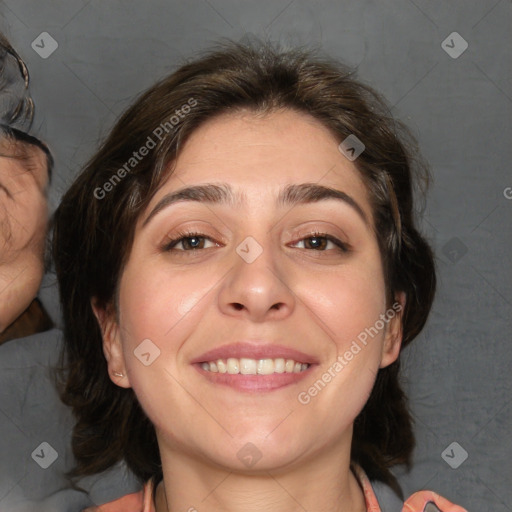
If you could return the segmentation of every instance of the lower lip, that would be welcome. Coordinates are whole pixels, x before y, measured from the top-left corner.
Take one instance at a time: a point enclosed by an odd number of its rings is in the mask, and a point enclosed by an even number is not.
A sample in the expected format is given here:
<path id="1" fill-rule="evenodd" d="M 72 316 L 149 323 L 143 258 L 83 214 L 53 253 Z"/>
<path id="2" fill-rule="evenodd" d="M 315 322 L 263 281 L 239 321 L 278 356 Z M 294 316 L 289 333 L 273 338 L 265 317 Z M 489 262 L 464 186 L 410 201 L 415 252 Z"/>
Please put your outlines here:
<path id="1" fill-rule="evenodd" d="M 249 392 L 266 392 L 275 390 L 297 383 L 310 374 L 315 365 L 311 364 L 307 369 L 298 373 L 275 373 L 268 375 L 255 375 L 233 374 L 204 371 L 200 363 L 193 365 L 210 383 L 228 386 L 238 391 Z"/>

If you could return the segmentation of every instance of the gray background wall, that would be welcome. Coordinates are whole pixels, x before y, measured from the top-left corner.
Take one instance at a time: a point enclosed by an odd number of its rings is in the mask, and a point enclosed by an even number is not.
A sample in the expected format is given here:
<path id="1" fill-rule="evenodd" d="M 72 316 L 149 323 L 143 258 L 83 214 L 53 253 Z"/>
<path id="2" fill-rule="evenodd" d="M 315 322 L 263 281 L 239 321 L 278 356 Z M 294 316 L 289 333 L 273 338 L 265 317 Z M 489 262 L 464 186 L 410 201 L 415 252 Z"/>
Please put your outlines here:
<path id="1" fill-rule="evenodd" d="M 51 194 L 53 206 L 114 121 L 138 93 L 175 68 L 181 60 L 222 37 L 239 38 L 248 33 L 296 44 L 316 44 L 334 57 L 359 68 L 359 76 L 383 93 L 393 107 L 393 112 L 411 126 L 432 168 L 434 179 L 422 224 L 437 253 L 440 284 L 437 298 L 426 330 L 404 354 L 404 375 L 416 423 L 418 442 L 412 473 L 397 472 L 407 494 L 424 487 L 434 489 L 472 511 L 512 511 L 512 380 L 511 307 L 512 145 L 511 2 L 507 0 L 466 1 L 376 0 L 352 1 L 267 0 L 256 2 L 225 0 L 162 1 L 66 1 L 8 0 L 0 2 L 1 28 L 27 62 L 32 78 L 32 91 L 37 109 L 35 127 L 40 137 L 48 141 L 57 159 Z M 30 46 L 46 31 L 59 43 L 54 53 L 44 59 Z M 444 40 L 455 31 L 469 44 L 465 52 L 453 59 L 463 47 L 457 36 Z M 464 449 L 469 457 L 454 470 L 463 458 Z"/>

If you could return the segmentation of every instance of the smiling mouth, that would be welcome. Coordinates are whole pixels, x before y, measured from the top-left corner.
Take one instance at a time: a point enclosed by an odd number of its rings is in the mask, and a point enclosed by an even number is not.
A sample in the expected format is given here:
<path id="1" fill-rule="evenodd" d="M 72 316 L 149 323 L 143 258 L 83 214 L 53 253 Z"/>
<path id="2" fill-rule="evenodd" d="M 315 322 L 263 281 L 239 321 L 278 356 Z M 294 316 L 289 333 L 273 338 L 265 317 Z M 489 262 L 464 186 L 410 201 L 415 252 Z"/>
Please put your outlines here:
<path id="1" fill-rule="evenodd" d="M 193 365 L 205 379 L 215 386 L 219 385 L 225 388 L 230 388 L 238 392 L 261 394 L 285 388 L 289 386 L 296 385 L 310 374 L 316 364 L 298 362 L 292 359 L 279 358 L 271 359 L 228 358 L 226 359 L 218 359 L 214 361 L 193 363 Z"/>
<path id="2" fill-rule="evenodd" d="M 232 358 L 220 359 L 215 361 L 201 362 L 201 368 L 207 372 L 234 375 L 238 374 L 245 375 L 265 375 L 289 373 L 300 373 L 306 370 L 310 367 L 310 363 L 304 363 L 296 361 L 292 359 L 279 358 L 269 359 Z"/>

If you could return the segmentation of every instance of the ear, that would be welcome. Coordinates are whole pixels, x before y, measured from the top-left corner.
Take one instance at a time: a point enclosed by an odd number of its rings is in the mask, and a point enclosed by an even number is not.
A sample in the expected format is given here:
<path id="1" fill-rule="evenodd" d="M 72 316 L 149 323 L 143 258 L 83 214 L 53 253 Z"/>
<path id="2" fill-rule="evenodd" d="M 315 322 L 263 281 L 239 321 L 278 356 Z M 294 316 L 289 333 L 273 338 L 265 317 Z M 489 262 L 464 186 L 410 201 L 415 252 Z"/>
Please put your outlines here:
<path id="1" fill-rule="evenodd" d="M 387 325 L 385 338 L 383 346 L 380 368 L 383 368 L 391 364 L 396 361 L 399 355 L 402 341 L 403 330 L 402 329 L 402 323 L 403 313 L 406 302 L 406 296 L 405 292 L 400 292 L 395 295 L 395 300 L 391 307 L 386 312 L 386 316 L 389 320 Z"/>
<path id="2" fill-rule="evenodd" d="M 113 308 L 106 308 L 98 306 L 96 299 L 92 299 L 91 304 L 94 314 L 97 320 L 102 334 L 104 355 L 107 361 L 109 376 L 113 383 L 124 388 L 130 388 L 131 386 L 127 375 L 125 362 L 120 334 L 120 330 Z"/>

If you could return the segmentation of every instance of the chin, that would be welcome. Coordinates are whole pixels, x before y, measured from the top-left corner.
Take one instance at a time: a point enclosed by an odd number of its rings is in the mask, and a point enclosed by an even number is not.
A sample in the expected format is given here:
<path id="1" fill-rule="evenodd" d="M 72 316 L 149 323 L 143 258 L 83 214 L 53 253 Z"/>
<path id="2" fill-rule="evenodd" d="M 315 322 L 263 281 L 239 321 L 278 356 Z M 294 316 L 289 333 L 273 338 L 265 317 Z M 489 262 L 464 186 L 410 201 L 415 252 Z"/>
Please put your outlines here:
<path id="1" fill-rule="evenodd" d="M 300 443 L 294 441 L 287 431 L 281 436 L 267 437 L 271 429 L 266 434 L 260 434 L 247 432 L 242 436 L 230 438 L 228 442 L 221 442 L 216 438 L 217 445 L 212 449 L 211 457 L 216 463 L 232 470 L 249 472 L 254 473 L 274 471 L 287 467 L 297 459 L 297 455 L 304 451 Z"/>

